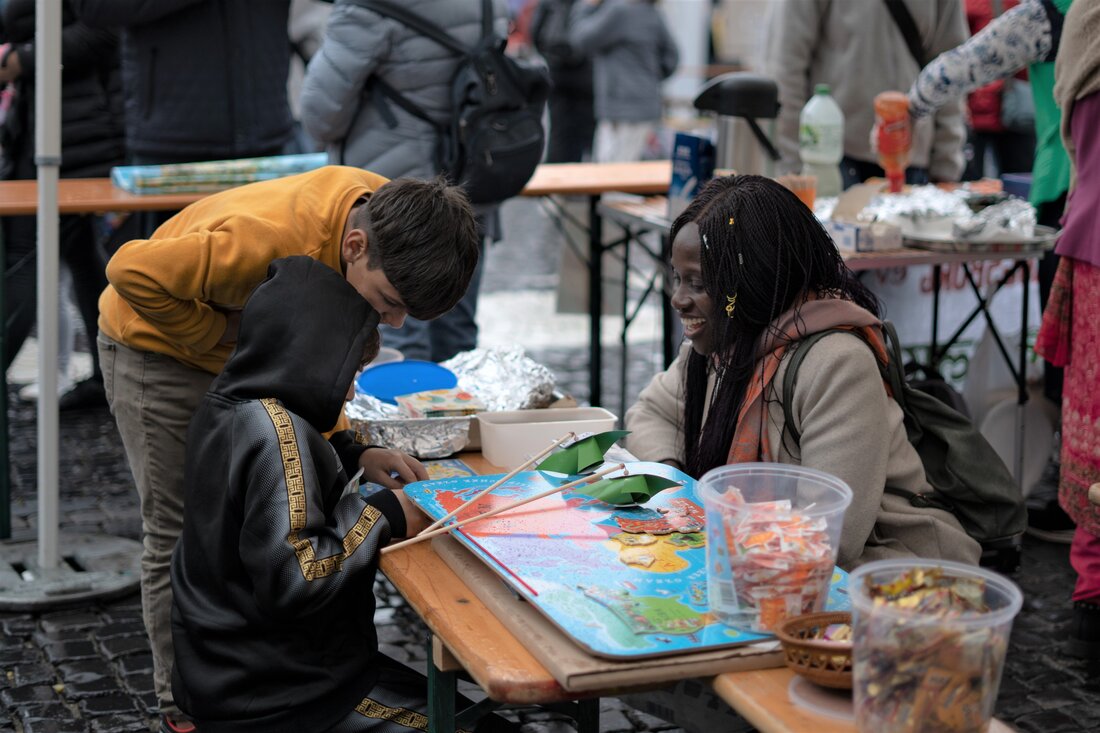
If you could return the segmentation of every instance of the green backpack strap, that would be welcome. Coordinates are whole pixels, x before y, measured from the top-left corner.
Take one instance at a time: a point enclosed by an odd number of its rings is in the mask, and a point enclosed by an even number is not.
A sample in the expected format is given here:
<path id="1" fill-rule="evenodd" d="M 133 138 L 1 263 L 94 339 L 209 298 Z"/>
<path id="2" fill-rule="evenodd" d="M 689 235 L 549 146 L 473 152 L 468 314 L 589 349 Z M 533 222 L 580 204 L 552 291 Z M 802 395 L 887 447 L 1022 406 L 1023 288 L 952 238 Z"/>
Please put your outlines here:
<path id="1" fill-rule="evenodd" d="M 799 368 L 811 347 L 823 338 L 834 333 L 845 333 L 861 340 L 871 348 L 867 340 L 859 330 L 834 328 L 812 334 L 798 341 L 790 358 L 790 362 L 784 375 L 782 407 L 784 414 L 784 438 L 789 434 L 796 446 L 800 444 L 801 433 L 795 426 L 792 402 Z M 890 386 L 904 413 L 905 409 L 902 393 L 903 376 L 899 366 L 901 358 L 896 332 L 892 323 L 883 320 L 883 328 L 887 343 L 889 365 L 881 364 L 876 354 L 875 359 L 883 381 Z"/>
<path id="2" fill-rule="evenodd" d="M 799 340 L 793 349 L 788 366 L 784 375 L 782 405 L 784 416 L 784 437 L 789 434 L 796 446 L 800 444 L 801 434 L 795 424 L 792 402 L 799 368 L 811 347 L 823 338 L 833 333 L 845 332 L 845 329 L 830 329 L 812 334 L 803 339 Z"/>

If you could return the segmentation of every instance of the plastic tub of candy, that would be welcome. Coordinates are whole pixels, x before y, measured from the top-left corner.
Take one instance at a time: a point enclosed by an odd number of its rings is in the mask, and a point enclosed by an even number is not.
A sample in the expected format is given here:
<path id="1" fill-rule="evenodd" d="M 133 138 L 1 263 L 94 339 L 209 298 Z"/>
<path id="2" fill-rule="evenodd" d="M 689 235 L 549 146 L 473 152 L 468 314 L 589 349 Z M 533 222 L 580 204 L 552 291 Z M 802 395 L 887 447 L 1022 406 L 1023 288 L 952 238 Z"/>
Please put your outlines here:
<path id="1" fill-rule="evenodd" d="M 823 610 L 836 559 L 844 513 L 852 498 L 851 489 L 840 479 L 820 471 L 779 463 L 745 463 L 714 468 L 702 477 L 697 486 L 706 514 L 707 548 L 707 579 L 710 610 L 726 625 L 761 632 L 773 631 L 787 618 Z"/>
<path id="2" fill-rule="evenodd" d="M 1023 603 L 1020 589 L 1006 578 L 984 569 L 947 561 L 910 558 L 872 562 L 855 569 L 848 580 L 853 610 L 853 691 L 858 730 L 879 733 L 958 733 L 986 730 L 992 717 L 1013 619 Z"/>

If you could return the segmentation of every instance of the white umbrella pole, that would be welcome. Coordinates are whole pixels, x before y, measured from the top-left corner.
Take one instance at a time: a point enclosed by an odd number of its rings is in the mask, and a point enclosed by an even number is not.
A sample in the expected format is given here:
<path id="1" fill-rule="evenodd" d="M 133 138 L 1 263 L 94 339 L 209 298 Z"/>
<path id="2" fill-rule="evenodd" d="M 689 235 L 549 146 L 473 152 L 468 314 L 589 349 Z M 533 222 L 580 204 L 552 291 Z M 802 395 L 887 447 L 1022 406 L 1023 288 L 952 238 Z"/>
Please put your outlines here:
<path id="1" fill-rule="evenodd" d="M 38 192 L 37 227 L 37 296 L 38 360 L 38 564 L 41 569 L 56 568 L 59 563 L 58 539 L 59 519 L 59 425 L 57 365 L 58 353 L 58 320 L 59 218 L 57 192 L 61 151 L 60 140 L 61 96 L 61 0 L 39 0 L 36 4 L 36 68 L 35 131 Z"/>

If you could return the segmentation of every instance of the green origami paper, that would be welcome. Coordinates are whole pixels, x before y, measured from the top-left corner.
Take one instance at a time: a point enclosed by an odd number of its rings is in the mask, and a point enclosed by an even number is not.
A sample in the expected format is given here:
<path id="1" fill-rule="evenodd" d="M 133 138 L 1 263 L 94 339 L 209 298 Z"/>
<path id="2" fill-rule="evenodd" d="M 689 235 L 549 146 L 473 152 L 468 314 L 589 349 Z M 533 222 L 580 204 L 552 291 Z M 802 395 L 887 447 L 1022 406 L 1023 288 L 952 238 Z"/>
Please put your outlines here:
<path id="1" fill-rule="evenodd" d="M 611 446 L 630 432 L 621 430 L 599 433 L 577 441 L 568 447 L 552 454 L 543 460 L 535 469 L 541 471 L 548 471 L 570 475 L 578 474 L 604 461 L 604 455 Z"/>
<path id="2" fill-rule="evenodd" d="M 656 494 L 665 489 L 682 485 L 678 482 L 658 475 L 638 474 L 601 480 L 595 483 L 582 485 L 573 489 L 573 492 L 586 495 L 614 505 L 643 504 Z"/>

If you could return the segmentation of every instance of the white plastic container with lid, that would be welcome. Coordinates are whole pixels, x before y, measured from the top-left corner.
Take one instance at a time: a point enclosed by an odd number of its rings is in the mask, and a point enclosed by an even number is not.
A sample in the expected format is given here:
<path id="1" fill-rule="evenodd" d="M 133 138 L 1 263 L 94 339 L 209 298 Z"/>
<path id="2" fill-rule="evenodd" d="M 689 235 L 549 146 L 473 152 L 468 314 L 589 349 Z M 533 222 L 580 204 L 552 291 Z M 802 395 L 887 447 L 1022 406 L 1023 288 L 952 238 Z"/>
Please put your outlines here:
<path id="1" fill-rule="evenodd" d="M 803 108 L 800 115 L 799 136 L 800 157 L 803 164 L 802 173 L 817 176 L 816 194 L 820 197 L 839 195 L 842 186 L 839 166 L 844 154 L 844 114 L 831 94 L 828 84 L 816 84 L 813 95 Z"/>

